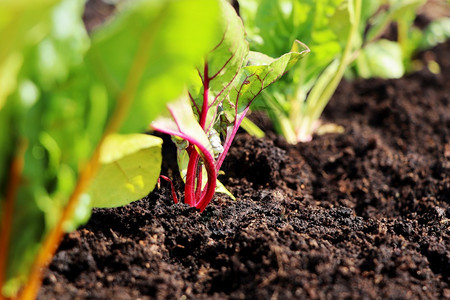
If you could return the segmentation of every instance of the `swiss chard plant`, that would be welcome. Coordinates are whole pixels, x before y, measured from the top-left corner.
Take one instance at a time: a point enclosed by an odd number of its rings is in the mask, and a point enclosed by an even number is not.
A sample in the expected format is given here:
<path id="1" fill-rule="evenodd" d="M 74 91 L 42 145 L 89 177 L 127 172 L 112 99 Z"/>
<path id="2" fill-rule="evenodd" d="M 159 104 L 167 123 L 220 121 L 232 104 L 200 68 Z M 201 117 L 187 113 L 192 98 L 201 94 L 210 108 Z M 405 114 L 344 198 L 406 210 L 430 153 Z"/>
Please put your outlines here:
<path id="1" fill-rule="evenodd" d="M 167 102 L 177 98 L 194 77 L 193 66 L 198 65 L 210 48 L 219 28 L 217 23 L 218 1 L 206 0 L 150 1 L 131 1 L 122 6 L 118 13 L 89 36 L 86 32 L 81 18 L 85 0 L 54 0 L 38 1 L 24 0 L 20 1 L 0 1 L 0 35 L 2 39 L 0 46 L 0 158 L 0 298 L 35 299 L 41 280 L 41 273 L 56 250 L 64 232 L 71 230 L 88 219 L 92 207 L 110 207 L 123 205 L 147 195 L 154 187 L 159 176 L 161 161 L 161 139 L 145 134 L 149 123 L 163 111 Z"/>
<path id="2" fill-rule="evenodd" d="M 252 49 L 274 55 L 281 54 L 288 44 L 297 39 L 305 43 L 311 49 L 311 53 L 291 70 L 288 75 L 261 94 L 261 107 L 265 108 L 272 120 L 276 128 L 286 139 L 290 144 L 310 140 L 322 111 L 334 92 L 347 67 L 353 60 L 353 54 L 357 47 L 362 5 L 362 0 L 326 0 L 322 1 L 278 0 L 240 0 L 241 13 Z"/>
<path id="3" fill-rule="evenodd" d="M 433 20 L 423 29 L 416 26 L 415 21 L 418 12 L 427 1 L 425 0 L 411 0 L 405 1 L 392 0 L 388 1 L 369 1 L 363 2 L 361 32 L 365 31 L 363 38 L 363 44 L 352 66 L 347 75 L 365 78 L 377 77 L 386 78 L 398 78 L 409 72 L 416 70 L 419 63 L 414 60 L 414 55 L 420 50 L 428 49 L 438 44 L 443 42 L 450 37 L 450 17 L 445 17 Z M 384 36 L 387 31 L 395 27 L 396 35 L 388 38 Z M 434 71 L 432 65 L 430 70 Z"/>
<path id="4" fill-rule="evenodd" d="M 307 44 L 311 51 L 310 55 L 300 62 L 281 80 L 261 94 L 262 101 L 260 107 L 266 110 L 279 133 L 283 135 L 289 143 L 310 141 L 315 132 L 327 130 L 343 130 L 338 126 L 321 126 L 319 119 L 323 111 L 344 75 L 351 75 L 359 77 L 379 77 L 390 78 L 402 76 L 411 64 L 411 54 L 419 47 L 426 47 L 425 40 L 431 46 L 436 39 L 430 38 L 429 30 L 425 30 L 422 36 L 412 25 L 417 9 L 426 1 L 422 0 L 391 0 L 387 1 L 355 0 L 334 0 L 312 1 L 290 0 L 239 0 L 242 16 L 248 35 L 250 46 L 253 50 L 261 51 L 273 56 L 278 55 L 290 47 L 290 43 L 297 39 Z M 394 41 L 383 40 L 382 36 L 394 21 L 398 26 L 398 39 Z M 439 34 L 438 40 L 442 40 L 445 33 L 441 25 L 448 24 L 448 20 L 438 20 L 429 27 Z"/>
<path id="5" fill-rule="evenodd" d="M 254 100 L 264 89 L 277 80 L 297 63 L 309 50 L 305 45 L 297 41 L 293 41 L 291 51 L 275 59 L 258 52 L 251 52 L 245 38 L 245 33 L 242 22 L 228 2 L 222 1 L 220 15 L 222 33 L 221 38 L 217 39 L 215 45 L 204 58 L 204 62 L 197 67 L 197 79 L 195 83 L 189 86 L 187 92 L 177 101 L 168 105 L 168 110 L 165 116 L 160 117 L 151 123 L 151 127 L 158 131 L 172 135 L 178 149 L 178 162 L 181 174 L 185 182 L 185 203 L 191 206 L 203 211 L 213 197 L 216 190 L 226 192 L 217 180 L 220 169 L 240 125 Z"/>

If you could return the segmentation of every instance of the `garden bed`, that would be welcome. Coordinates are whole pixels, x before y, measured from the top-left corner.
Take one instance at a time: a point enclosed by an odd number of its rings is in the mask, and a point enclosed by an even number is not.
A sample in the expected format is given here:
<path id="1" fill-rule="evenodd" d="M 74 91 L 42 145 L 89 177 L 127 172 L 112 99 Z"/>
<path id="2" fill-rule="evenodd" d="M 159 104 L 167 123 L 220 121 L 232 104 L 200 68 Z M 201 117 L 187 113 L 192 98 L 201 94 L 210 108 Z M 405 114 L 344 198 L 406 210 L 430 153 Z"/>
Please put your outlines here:
<path id="1" fill-rule="evenodd" d="M 326 110 L 322 119 L 344 126 L 346 133 L 315 136 L 312 142 L 291 146 L 271 132 L 263 139 L 252 138 L 243 132 L 238 135 L 223 166 L 225 173 L 220 178 L 236 197 L 236 201 L 218 194 L 202 214 L 182 204 L 173 204 L 170 189 L 165 183 L 146 198 L 122 208 L 95 209 L 88 224 L 76 231 L 66 235 L 45 276 L 44 283 L 39 294 L 39 299 L 182 299 L 245 299 L 342 299 L 450 299 L 450 84 L 450 42 L 421 55 L 422 62 L 435 58 L 441 67 L 441 74 L 437 75 L 425 70 L 398 80 L 369 80 L 342 83 Z M 177 176 L 174 152 L 170 140 L 166 138 L 164 174 L 174 179 L 179 196 L 184 187 Z M 254 118 L 260 125 L 270 130 L 263 118 Z"/>

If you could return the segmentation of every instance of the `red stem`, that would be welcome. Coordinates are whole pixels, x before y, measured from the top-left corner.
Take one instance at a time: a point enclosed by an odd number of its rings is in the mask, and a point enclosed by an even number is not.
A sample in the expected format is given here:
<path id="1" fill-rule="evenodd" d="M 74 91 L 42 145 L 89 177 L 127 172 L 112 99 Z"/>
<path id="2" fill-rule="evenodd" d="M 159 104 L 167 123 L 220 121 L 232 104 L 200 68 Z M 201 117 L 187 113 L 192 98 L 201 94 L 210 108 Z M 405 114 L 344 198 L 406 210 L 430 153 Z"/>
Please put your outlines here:
<path id="1" fill-rule="evenodd" d="M 198 164 L 197 169 L 197 176 L 196 174 L 197 180 L 197 184 L 195 194 L 195 199 L 198 200 L 201 198 L 202 193 L 202 168 L 200 164 Z"/>
<path id="2" fill-rule="evenodd" d="M 189 155 L 189 160 L 187 168 L 185 190 L 185 203 L 192 207 L 196 207 L 202 212 L 212 199 L 214 195 L 216 186 L 217 174 L 215 166 L 216 164 L 213 156 L 205 146 L 197 142 L 195 138 L 188 135 L 184 134 L 182 129 L 177 124 L 178 130 L 154 127 L 157 130 L 172 135 L 176 135 L 187 140 L 190 144 L 186 150 Z M 205 62 L 203 81 L 204 86 L 202 110 L 200 114 L 199 124 L 205 132 L 206 122 L 208 111 L 208 102 L 210 78 L 208 74 L 208 66 Z M 197 170 L 199 166 L 199 161 L 200 157 L 204 162 L 207 173 L 207 181 L 206 188 L 202 191 L 201 187 L 203 174 L 201 169 Z M 175 122 L 177 117 L 173 116 L 175 120 Z M 195 181 L 197 176 L 197 182 Z"/>
<path id="3" fill-rule="evenodd" d="M 200 155 L 194 150 L 191 155 L 188 166 L 186 182 L 185 191 L 186 198 L 185 203 L 191 206 L 194 206 L 202 212 L 212 199 L 214 195 L 216 186 L 217 172 L 216 172 L 214 159 L 207 149 L 201 145 L 197 145 L 198 149 L 201 153 L 202 159 L 203 159 L 208 176 L 208 180 L 206 188 L 203 195 L 199 201 L 194 201 L 194 190 L 195 170 L 195 165 L 198 160 Z"/>
<path id="4" fill-rule="evenodd" d="M 206 189 L 203 195 L 200 200 L 196 203 L 195 207 L 199 209 L 201 213 L 206 207 L 212 199 L 215 193 L 216 186 L 217 174 L 215 167 L 214 159 L 206 149 L 203 149 L 206 151 L 202 151 L 203 155 L 203 157 L 202 157 L 204 161 L 206 170 L 208 175 L 208 179 Z"/>
<path id="5" fill-rule="evenodd" d="M 213 197 L 215 189 L 216 174 L 214 160 L 212 156 L 209 162 L 204 159 L 207 166 L 208 178 L 208 183 L 205 192 L 202 194 L 202 169 L 198 170 L 198 164 L 200 156 L 196 151 L 192 151 L 189 157 L 189 161 L 187 170 L 185 190 L 185 203 L 191 206 L 197 206 L 198 203 L 207 201 L 208 204 Z M 208 73 L 208 65 L 206 61 L 203 72 L 203 83 L 204 87 L 202 108 L 199 123 L 203 130 L 205 130 L 208 111 L 209 87 L 210 79 Z M 202 151 L 205 158 L 208 156 L 207 153 Z M 208 195 L 210 199 L 202 200 Z M 214 185 L 213 191 L 211 192 L 212 185 Z M 213 174 L 211 174 L 210 170 L 214 170 Z M 197 179 L 197 184 L 195 184 L 195 179 Z M 214 181 L 213 184 L 209 181 Z M 208 164 L 212 165 L 208 166 Z"/>
<path id="6" fill-rule="evenodd" d="M 210 79 L 208 73 L 208 64 L 209 63 L 205 62 L 203 80 L 204 89 L 203 96 L 203 101 L 201 114 L 199 123 L 203 130 L 205 130 L 205 126 L 207 117 L 208 110 L 209 92 L 209 85 Z"/>
<path id="7" fill-rule="evenodd" d="M 158 179 L 158 187 L 160 183 L 160 179 L 164 179 L 166 181 L 170 183 L 172 196 L 175 204 L 179 203 L 178 202 L 178 200 L 173 183 L 171 179 L 166 176 L 162 175 L 160 175 L 160 177 Z"/>
<path id="8" fill-rule="evenodd" d="M 235 120 L 231 134 L 227 134 L 227 135 L 224 146 L 224 150 L 223 151 L 218 158 L 216 164 L 216 172 L 220 172 L 219 171 L 226 155 L 239 128 L 241 123 L 249 109 L 249 104 L 242 113 L 240 118 Z"/>
<path id="9" fill-rule="evenodd" d="M 186 175 L 185 194 L 185 203 L 189 205 L 190 206 L 194 206 L 196 202 L 195 199 L 195 183 L 196 171 L 198 163 L 199 155 L 195 149 L 191 153 L 189 157 L 189 161 Z"/>

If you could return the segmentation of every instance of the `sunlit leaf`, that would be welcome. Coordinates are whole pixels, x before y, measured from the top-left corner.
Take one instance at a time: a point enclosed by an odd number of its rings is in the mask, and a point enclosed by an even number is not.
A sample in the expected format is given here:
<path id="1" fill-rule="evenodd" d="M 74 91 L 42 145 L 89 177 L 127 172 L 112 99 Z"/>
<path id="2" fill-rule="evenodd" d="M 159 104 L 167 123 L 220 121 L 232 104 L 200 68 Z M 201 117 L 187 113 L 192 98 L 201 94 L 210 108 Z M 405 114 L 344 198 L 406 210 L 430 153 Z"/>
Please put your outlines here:
<path id="1" fill-rule="evenodd" d="M 88 57 L 92 63 L 99 80 L 107 86 L 110 97 L 116 99 L 123 97 L 131 97 L 135 98 L 121 131 L 125 133 L 133 132 L 138 128 L 143 132 L 151 121 L 164 109 L 166 101 L 172 100 L 179 96 L 185 86 L 196 74 L 192 66 L 198 64 L 202 60 L 203 54 L 212 48 L 217 37 L 217 19 L 218 1 L 204 0 L 164 1 L 145 1 L 139 0 L 128 3 L 129 9 L 112 21 L 109 26 L 98 29 L 93 35 L 92 47 Z"/>
<path id="2" fill-rule="evenodd" d="M 154 187 L 158 178 L 162 160 L 161 151 L 162 139 L 153 136 L 141 134 L 137 134 L 119 135 L 115 134 L 107 137 L 102 147 L 100 161 L 102 165 L 96 176 L 93 180 L 87 193 L 91 199 L 91 205 L 94 207 L 112 207 L 121 206 L 140 199 L 146 196 Z"/>
<path id="3" fill-rule="evenodd" d="M 397 78 L 399 78 L 404 75 L 404 68 L 402 58 L 402 52 L 400 47 L 397 43 L 383 39 L 370 44 L 363 49 L 360 62 L 363 60 L 369 73 L 363 75 L 365 77 Z"/>
<path id="4" fill-rule="evenodd" d="M 25 0 L 16 1 L 0 1 L 0 35 L 2 39 L 0 50 L 0 111 L 2 108 L 7 98 L 17 85 L 17 77 L 24 60 L 25 51 L 43 39 L 49 32 L 51 28 L 51 22 L 49 17 L 48 17 L 58 0 L 45 0 L 41 1 Z"/>
<path id="5" fill-rule="evenodd" d="M 0 142 L 5 145 L 0 151 L 1 205 L 4 201 L 10 160 L 16 154 L 18 142 L 25 142 L 27 146 L 24 158 L 25 163 L 16 199 L 11 233 L 14 237 L 8 250 L 6 279 L 3 289 L 10 296 L 14 296 L 27 279 L 29 269 L 46 234 L 55 228 L 79 179 L 80 172 L 91 162 L 92 156 L 107 128 L 113 133 L 116 129 L 131 133 L 143 133 L 149 124 L 161 111 L 167 101 L 175 99 L 196 74 L 194 66 L 200 63 L 216 36 L 217 10 L 218 2 L 209 0 L 159 1 L 129 1 L 112 20 L 99 27 L 92 37 L 87 36 L 81 17 L 85 0 L 63 0 L 53 9 L 54 1 L 0 1 L 0 33 L 4 42 L 0 46 L 0 71 L 1 87 L 0 96 L 8 101 L 0 100 Z M 115 161 L 104 165 L 98 178 L 99 185 L 111 186 L 110 179 L 115 185 L 97 197 L 82 196 L 76 199 L 78 204 L 72 217 L 63 223 L 64 230 L 72 230 L 88 219 L 93 200 L 100 206 L 112 206 L 124 204 L 144 196 L 153 188 L 160 169 L 160 142 L 153 145 L 140 141 L 138 149 L 131 147 L 118 153 Z M 117 175 L 117 164 L 131 176 L 127 184 L 119 176 L 101 176 L 106 173 Z M 113 194 L 119 197 L 128 192 L 128 196 L 118 199 Z M 140 169 L 149 166 L 150 171 Z M 7 10 L 11 6 L 13 13 Z"/>
<path id="6" fill-rule="evenodd" d="M 249 64 L 241 69 L 237 77 L 235 83 L 229 94 L 229 98 L 224 103 L 224 109 L 228 119 L 233 123 L 236 118 L 242 121 L 241 114 L 245 112 L 248 108 L 253 100 L 258 96 L 261 91 L 277 80 L 288 71 L 302 58 L 309 53 L 308 47 L 297 40 L 292 47 L 292 51 L 283 55 L 276 59 L 271 58 L 262 54 L 253 52 L 250 57 Z"/>

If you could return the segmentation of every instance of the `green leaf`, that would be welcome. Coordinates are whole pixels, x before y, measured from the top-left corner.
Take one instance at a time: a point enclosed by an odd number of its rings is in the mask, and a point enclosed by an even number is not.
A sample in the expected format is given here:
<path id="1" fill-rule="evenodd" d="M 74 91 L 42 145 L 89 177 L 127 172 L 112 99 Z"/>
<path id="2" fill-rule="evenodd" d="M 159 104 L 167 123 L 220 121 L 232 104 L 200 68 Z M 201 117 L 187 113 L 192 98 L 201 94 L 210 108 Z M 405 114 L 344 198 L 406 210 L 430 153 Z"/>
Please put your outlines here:
<path id="1" fill-rule="evenodd" d="M 219 38 L 214 39 L 215 43 L 210 48 L 205 60 L 199 66 L 197 80 L 189 88 L 189 93 L 195 103 L 195 112 L 198 116 L 203 104 L 204 84 L 208 83 L 208 113 L 205 127 L 209 129 L 217 116 L 217 104 L 221 103 L 228 94 L 239 71 L 242 67 L 245 61 L 246 56 L 248 53 L 248 44 L 245 39 L 245 32 L 242 22 L 231 5 L 225 1 L 221 1 L 220 10 L 220 27 L 222 31 L 218 35 Z"/>
<path id="2" fill-rule="evenodd" d="M 236 200 L 235 196 L 218 180 L 216 182 L 217 184 L 216 189 L 216 193 L 220 193 L 224 194 L 228 196 L 233 200 Z"/>
<path id="3" fill-rule="evenodd" d="M 384 32 L 387 27 L 393 20 L 402 21 L 406 21 L 411 25 L 414 20 L 416 13 L 417 8 L 424 4 L 427 0 L 389 0 L 389 7 L 386 13 L 379 14 L 374 17 L 370 28 L 366 36 L 366 41 L 372 41 L 378 36 Z"/>
<path id="4" fill-rule="evenodd" d="M 134 134 L 122 135 L 114 134 L 107 137 L 101 149 L 100 161 L 102 165 L 99 171 L 93 180 L 87 193 L 91 198 L 91 205 L 94 207 L 112 207 L 121 206 L 140 199 L 148 195 L 154 188 L 158 178 L 162 160 L 161 151 L 162 139 L 153 136 L 142 134 Z"/>
<path id="5" fill-rule="evenodd" d="M 360 31 L 363 32 L 368 21 L 377 11 L 380 7 L 382 1 L 383 2 L 386 0 L 363 0 L 362 3 L 361 18 L 361 22 Z"/>
<path id="6" fill-rule="evenodd" d="M 241 13 L 245 25 L 248 29 L 250 41 L 258 41 L 251 44 L 252 50 L 262 52 L 274 57 L 280 56 L 287 51 L 296 40 L 300 40 L 311 48 L 311 53 L 302 63 L 297 65 L 283 81 L 290 81 L 295 77 L 302 89 L 310 89 L 315 79 L 321 72 L 342 50 L 343 41 L 339 37 L 346 37 L 344 33 L 338 33 L 341 28 L 331 23 L 344 0 L 307 1 L 265 0 L 241 0 L 240 4 L 242 8 Z M 345 26 L 341 30 L 348 30 Z"/>
<path id="7" fill-rule="evenodd" d="M 205 53 L 212 48 L 217 36 L 217 21 L 218 1 L 204 0 L 162 1 L 145 1 L 139 0 L 128 2 L 128 9 L 106 26 L 97 30 L 93 35 L 91 51 L 87 54 L 97 75 L 98 80 L 106 85 L 109 96 L 113 99 L 131 97 L 135 99 L 121 129 L 123 133 L 145 130 L 150 122 L 164 109 L 165 103 L 178 97 L 189 82 L 196 74 L 192 66 L 200 63 Z"/>
<path id="8" fill-rule="evenodd" d="M 84 59 L 85 54 L 89 47 L 90 42 L 83 21 L 80 17 L 83 13 L 85 0 L 63 0 L 51 13 L 50 17 L 52 21 L 49 35 L 39 43 L 33 56 L 28 59 L 32 62 L 32 69 L 35 73 L 34 77 L 37 84 L 44 89 L 52 89 L 56 84 L 67 81 L 71 71 L 82 64 Z"/>
<path id="9" fill-rule="evenodd" d="M 420 6 L 426 3 L 426 0 L 389 0 L 389 10 L 391 15 L 393 19 L 399 19 L 403 17 L 405 13 L 411 12 L 415 12 Z"/>
<path id="10" fill-rule="evenodd" d="M 309 48 L 297 40 L 293 46 L 291 52 L 287 53 L 276 59 L 271 58 L 267 56 L 253 52 L 249 58 L 248 65 L 241 69 L 233 86 L 230 92 L 229 98 L 224 102 L 223 106 L 229 122 L 234 122 L 235 119 L 240 119 L 239 123 L 242 121 L 241 114 L 245 113 L 251 103 L 261 91 L 277 80 L 290 69 L 302 58 L 309 53 Z"/>
<path id="11" fill-rule="evenodd" d="M 0 149 L 0 203 L 3 203 L 3 196 L 8 184 L 9 178 L 8 172 L 10 171 L 9 163 L 12 158 L 12 153 L 14 152 L 15 140 L 15 133 L 11 130 L 7 130 L 12 127 L 14 117 L 13 112 L 14 112 L 11 101 L 6 103 L 2 110 L 0 108 L 0 128 L 4 129 L 0 131 L 0 144 L 3 145 Z"/>
<path id="12" fill-rule="evenodd" d="M 24 160 L 25 164 L 21 176 L 21 181 L 14 204 L 14 215 L 10 229 L 12 237 L 8 251 L 6 279 L 1 291 L 12 297 L 27 278 L 30 267 L 45 235 L 56 223 L 59 218 L 76 181 L 76 171 L 83 158 L 78 156 L 69 157 L 67 149 L 78 153 L 83 148 L 85 139 L 78 140 L 77 137 L 86 135 L 83 126 L 85 93 L 80 90 L 78 94 L 68 93 L 63 89 L 76 84 L 70 83 L 56 87 L 55 83 L 68 80 L 70 69 L 83 62 L 72 60 L 70 54 L 75 53 L 82 59 L 88 40 L 81 18 L 84 1 L 76 1 L 64 0 L 54 7 L 55 1 L 42 1 L 40 5 L 33 1 L 11 1 L 13 14 L 5 14 L 15 20 L 6 18 L 0 26 L 7 24 L 5 28 L 11 30 L 2 35 L 6 42 L 0 48 L 2 54 L 12 50 L 27 63 L 19 66 L 18 73 L 9 76 L 17 76 L 13 90 L 0 113 L 0 124 L 6 124 L 8 134 L 0 133 L 0 141 L 9 137 L 7 152 L 0 151 L 0 164 L 5 166 L 4 170 L 9 171 L 9 159 L 16 154 L 22 143 L 27 145 Z M 43 77 L 50 77 L 50 69 L 40 68 L 42 60 L 54 58 L 39 56 L 39 48 L 45 43 L 55 45 L 53 54 L 61 58 L 67 55 L 67 60 L 59 61 L 61 68 L 66 68 L 64 74 L 58 73 L 44 86 Z M 83 48 L 71 49 L 74 45 L 66 42 L 77 35 L 85 43 Z M 65 23 L 64 28 L 57 28 L 62 25 L 57 16 L 62 13 L 71 14 L 72 22 Z M 62 32 L 75 32 L 72 36 L 57 35 Z M 4 202 L 4 190 L 2 185 L 0 199 Z M 89 149 L 80 152 L 89 155 Z M 82 95 L 79 102 L 74 99 Z M 0 9 L 0 14 L 6 12 Z M 14 32 L 19 35 L 13 37 Z M 9 176 L 1 174 L 3 184 L 3 176 Z M 0 6 L 5 5 L 3 1 Z"/>
<path id="13" fill-rule="evenodd" d="M 0 110 L 2 109 L 8 96 L 14 91 L 17 83 L 17 78 L 21 67 L 24 61 L 24 56 L 27 49 L 33 46 L 46 36 L 50 30 L 51 23 L 48 16 L 55 5 L 59 1 L 55 0 L 32 1 L 34 0 L 24 0 L 20 1 L 0 1 L 0 35 L 2 38 L 2 45 L 0 48 Z"/>
<path id="14" fill-rule="evenodd" d="M 8 266 L 4 291 L 13 297 L 27 279 L 29 269 L 47 233 L 55 228 L 78 181 L 79 173 L 91 159 L 91 155 L 98 145 L 116 110 L 120 111 L 113 127 L 118 128 L 125 121 L 122 132 L 144 132 L 168 100 L 176 99 L 195 74 L 193 66 L 200 63 L 206 52 L 213 46 L 217 19 L 217 1 L 206 0 L 162 1 L 129 1 L 111 22 L 105 23 L 89 41 L 81 19 L 84 1 L 65 0 L 52 10 L 53 1 L 7 1 L 12 7 L 12 15 L 3 9 L 6 2 L 0 2 L 0 33 L 5 42 L 0 45 L 0 78 L 17 78 L 8 83 L 8 101 L 0 101 L 0 127 L 9 129 L 0 134 L 0 142 L 8 144 L 0 150 L 1 182 L 0 201 L 5 201 L 4 180 L 8 175 L 10 160 L 15 154 L 19 141 L 27 140 L 28 146 L 24 156 L 25 164 L 15 203 L 13 222 L 11 229 L 13 238 L 9 247 Z M 103 205 L 117 205 L 134 200 L 140 195 L 145 195 L 153 188 L 156 174 L 160 167 L 160 145 L 151 146 L 141 142 L 142 149 L 126 155 L 125 149 L 117 159 L 129 175 L 135 171 L 125 168 L 150 164 L 151 173 L 142 172 L 143 180 L 139 181 L 138 174 L 130 179 L 134 189 L 122 200 L 99 198 Z M 90 215 L 91 199 L 85 195 L 80 198 L 74 217 L 64 223 L 65 230 L 73 230 Z M 110 184 L 109 180 L 121 180 L 116 177 L 101 176 L 99 180 L 102 185 Z M 126 190 L 117 185 L 111 192 L 122 193 Z M 128 106 L 132 109 L 117 109 Z"/>
<path id="15" fill-rule="evenodd" d="M 404 68 L 402 58 L 402 52 L 398 43 L 383 39 L 376 42 L 371 43 L 363 49 L 359 63 L 365 64 L 366 73 L 360 74 L 365 78 L 377 77 L 386 78 L 400 78 L 404 73 Z"/>
<path id="16" fill-rule="evenodd" d="M 424 31 L 420 46 L 421 49 L 427 49 L 432 47 L 440 43 L 442 43 L 450 39 L 450 17 L 445 17 L 433 21 L 428 25 Z"/>
<path id="17" fill-rule="evenodd" d="M 20 68 L 23 62 L 23 56 L 19 53 L 12 53 L 6 58 L 4 60 L 0 65 L 0 112 L 5 105 L 7 98 L 14 90 L 17 84 L 17 76 L 20 70 Z"/>
<path id="18" fill-rule="evenodd" d="M 353 20 L 356 20 L 356 12 L 354 2 L 349 0 L 330 0 L 318 1 L 308 0 L 304 1 L 296 0 L 241 0 L 241 15 L 248 30 L 252 49 L 274 56 L 278 56 L 285 52 L 295 40 L 300 40 L 311 48 L 311 53 L 299 63 L 281 80 L 269 88 L 261 104 L 255 103 L 255 108 L 265 109 L 269 110 L 269 115 L 273 121 L 275 126 L 285 137 L 291 143 L 296 143 L 299 129 L 308 117 L 307 104 L 311 90 L 333 61 L 341 59 L 344 54 Z M 354 38 L 351 46 L 355 46 L 361 43 L 361 39 Z"/>
<path id="19" fill-rule="evenodd" d="M 330 19 L 329 24 L 334 32 L 341 47 L 344 49 L 350 34 L 351 29 L 353 25 L 356 21 L 355 17 L 356 17 L 355 5 L 354 0 L 350 0 L 348 1 L 344 1 L 338 5 L 336 9 Z M 360 47 L 361 43 L 362 43 L 361 39 L 357 39 L 352 47 L 356 48 Z M 359 27 L 359 23 L 355 25 Z"/>

